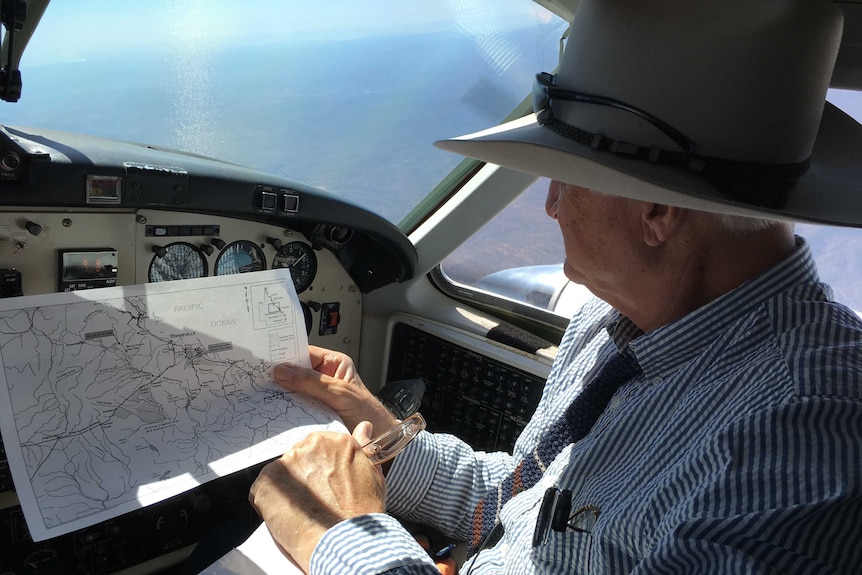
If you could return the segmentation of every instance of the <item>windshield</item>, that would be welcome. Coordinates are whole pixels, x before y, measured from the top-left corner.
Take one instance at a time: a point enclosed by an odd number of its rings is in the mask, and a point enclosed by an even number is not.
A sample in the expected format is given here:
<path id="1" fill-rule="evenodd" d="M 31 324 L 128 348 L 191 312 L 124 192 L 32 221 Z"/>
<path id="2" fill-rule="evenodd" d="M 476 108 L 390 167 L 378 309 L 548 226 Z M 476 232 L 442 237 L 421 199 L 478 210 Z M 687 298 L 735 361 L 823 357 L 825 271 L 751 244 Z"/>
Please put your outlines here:
<path id="1" fill-rule="evenodd" d="M 322 188 L 367 208 L 397 223 L 462 160 L 459 156 L 435 149 L 432 142 L 498 124 L 528 94 L 534 72 L 555 67 L 565 22 L 529 0 L 337 0 L 326 2 L 303 0 L 245 0 L 241 2 L 190 0 L 153 0 L 146 2 L 91 0 L 87 2 L 51 2 L 21 61 L 23 89 L 20 101 L 0 106 L 0 123 L 77 132 L 183 150 L 234 162 Z"/>

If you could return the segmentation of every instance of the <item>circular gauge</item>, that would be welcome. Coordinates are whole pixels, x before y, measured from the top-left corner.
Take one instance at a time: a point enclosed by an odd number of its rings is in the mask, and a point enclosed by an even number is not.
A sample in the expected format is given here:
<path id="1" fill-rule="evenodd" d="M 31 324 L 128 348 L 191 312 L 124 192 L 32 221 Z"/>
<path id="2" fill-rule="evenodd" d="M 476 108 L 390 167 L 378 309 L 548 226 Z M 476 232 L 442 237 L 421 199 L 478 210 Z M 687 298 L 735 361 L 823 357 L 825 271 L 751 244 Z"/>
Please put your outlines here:
<path id="1" fill-rule="evenodd" d="M 180 279 L 188 279 L 204 277 L 208 274 L 208 264 L 200 250 L 192 244 L 184 242 L 175 242 L 167 245 L 160 249 L 150 262 L 148 276 L 150 282 L 159 282 Z"/>
<path id="2" fill-rule="evenodd" d="M 314 279 L 317 271 L 317 259 L 313 247 L 301 241 L 294 241 L 280 247 L 273 261 L 272 269 L 289 268 L 297 293 L 301 292 L 308 288 Z"/>
<path id="3" fill-rule="evenodd" d="M 266 269 L 266 264 L 263 252 L 259 246 L 251 241 L 241 240 L 230 243 L 224 247 L 216 260 L 214 270 L 216 276 L 226 275 L 256 271 L 260 271 Z"/>

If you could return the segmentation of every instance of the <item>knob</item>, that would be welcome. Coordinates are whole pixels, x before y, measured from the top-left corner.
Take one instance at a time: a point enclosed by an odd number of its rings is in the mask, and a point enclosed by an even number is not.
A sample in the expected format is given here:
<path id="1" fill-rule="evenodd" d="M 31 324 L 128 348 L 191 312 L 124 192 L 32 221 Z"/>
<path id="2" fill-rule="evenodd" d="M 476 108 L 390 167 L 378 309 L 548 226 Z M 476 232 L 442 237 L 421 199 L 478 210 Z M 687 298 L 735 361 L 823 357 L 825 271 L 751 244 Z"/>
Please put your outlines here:
<path id="1" fill-rule="evenodd" d="M 199 493 L 194 496 L 192 504 L 195 513 L 206 513 L 212 508 L 213 502 L 211 497 L 204 493 Z"/>
<path id="2" fill-rule="evenodd" d="M 339 226 L 331 226 L 327 228 L 326 235 L 329 240 L 336 243 L 341 244 L 345 243 L 351 239 L 353 233 L 350 229 Z"/>
<path id="3" fill-rule="evenodd" d="M 212 238 L 210 243 L 218 249 L 220 250 L 224 248 L 226 244 L 226 242 L 218 238 Z"/>
<path id="4" fill-rule="evenodd" d="M 279 238 L 271 237 L 267 237 L 266 242 L 273 246 L 276 250 L 280 249 L 282 247 L 283 243 Z"/>
<path id="5" fill-rule="evenodd" d="M 213 246 L 208 244 L 203 244 L 200 246 L 200 250 L 208 256 L 212 255 L 213 251 Z"/>
<path id="6" fill-rule="evenodd" d="M 153 245 L 155 246 L 152 246 L 151 250 L 157 257 L 162 258 L 167 254 L 167 251 L 165 247 L 157 245 Z"/>
<path id="7" fill-rule="evenodd" d="M 25 229 L 34 236 L 40 235 L 43 229 L 41 225 L 32 221 L 27 221 L 25 224 Z"/>
<path id="8" fill-rule="evenodd" d="M 0 167 L 5 171 L 13 171 L 17 170 L 20 166 L 20 158 L 17 153 L 11 151 L 7 151 L 0 156 Z"/>
<path id="9" fill-rule="evenodd" d="M 188 528 L 189 520 L 189 516 L 187 511 L 182 508 L 178 510 L 170 510 L 158 517 L 155 524 L 155 529 L 162 537 L 162 541 L 176 537 L 183 533 Z"/>

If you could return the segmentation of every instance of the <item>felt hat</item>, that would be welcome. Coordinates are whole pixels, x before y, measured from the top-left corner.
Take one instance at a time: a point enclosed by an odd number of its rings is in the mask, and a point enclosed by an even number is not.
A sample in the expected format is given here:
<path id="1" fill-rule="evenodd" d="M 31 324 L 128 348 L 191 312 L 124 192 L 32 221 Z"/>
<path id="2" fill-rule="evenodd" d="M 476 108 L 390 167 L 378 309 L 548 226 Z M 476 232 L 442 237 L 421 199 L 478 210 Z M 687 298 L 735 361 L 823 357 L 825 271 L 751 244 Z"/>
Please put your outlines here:
<path id="1" fill-rule="evenodd" d="M 707 211 L 862 227 L 862 126 L 825 100 L 842 33 L 842 12 L 831 2 L 808 0 L 580 0 L 557 75 L 537 74 L 533 97 L 535 113 L 488 130 L 434 143 L 438 147 L 499 165 L 625 197 Z"/>

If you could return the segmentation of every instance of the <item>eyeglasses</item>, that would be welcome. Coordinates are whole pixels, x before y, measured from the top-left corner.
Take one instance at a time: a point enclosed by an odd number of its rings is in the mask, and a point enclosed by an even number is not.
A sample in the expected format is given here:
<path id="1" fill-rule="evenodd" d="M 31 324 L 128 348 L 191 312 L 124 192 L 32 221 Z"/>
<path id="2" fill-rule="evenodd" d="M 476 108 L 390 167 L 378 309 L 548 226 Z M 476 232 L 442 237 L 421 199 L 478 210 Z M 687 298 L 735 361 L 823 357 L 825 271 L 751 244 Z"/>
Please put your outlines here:
<path id="1" fill-rule="evenodd" d="M 631 113 L 647 121 L 680 146 L 686 154 L 693 155 L 696 150 L 694 143 L 679 131 L 662 120 L 647 112 L 636 107 L 612 98 L 568 90 L 556 86 L 557 75 L 542 72 L 535 75 L 532 97 L 534 110 L 539 125 L 544 125 L 556 119 L 552 109 L 554 100 L 570 101 L 605 106 L 623 110 Z"/>
<path id="2" fill-rule="evenodd" d="M 426 422 L 420 413 L 414 413 L 393 427 L 362 446 L 363 450 L 375 466 L 379 465 L 395 457 L 415 438 L 418 433 L 426 428 Z"/>

